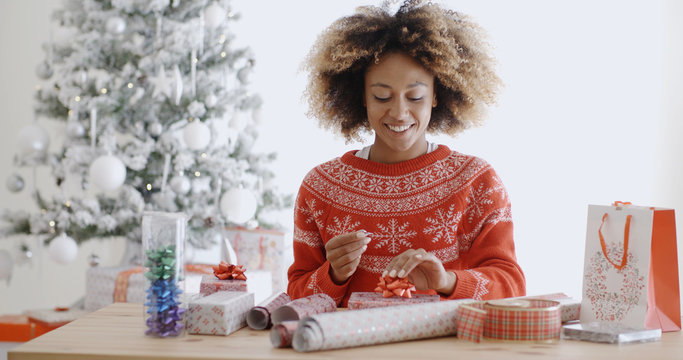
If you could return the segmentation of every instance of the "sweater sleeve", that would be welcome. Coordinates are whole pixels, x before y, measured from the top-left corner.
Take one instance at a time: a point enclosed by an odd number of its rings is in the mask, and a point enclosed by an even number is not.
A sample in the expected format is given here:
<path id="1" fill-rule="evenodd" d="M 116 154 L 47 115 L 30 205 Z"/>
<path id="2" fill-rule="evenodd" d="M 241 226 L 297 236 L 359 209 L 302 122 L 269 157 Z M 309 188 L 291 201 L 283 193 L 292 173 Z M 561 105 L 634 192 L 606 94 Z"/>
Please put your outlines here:
<path id="1" fill-rule="evenodd" d="M 293 250 L 294 260 L 288 271 L 288 285 L 287 292 L 294 299 L 303 297 L 318 293 L 325 293 L 334 299 L 339 307 L 348 287 L 348 281 L 344 284 L 338 285 L 333 282 L 329 273 L 330 265 L 326 258 L 322 235 L 324 224 L 324 211 L 319 200 L 314 197 L 302 186 L 295 202 L 294 215 Z"/>
<path id="2" fill-rule="evenodd" d="M 506 190 L 492 168 L 488 169 L 472 183 L 472 187 L 467 200 L 467 206 L 463 217 L 462 234 L 458 240 L 461 245 L 461 254 L 462 266 L 456 269 L 447 269 L 456 273 L 457 281 L 453 293 L 446 298 L 452 299 L 461 298 L 470 298 L 478 300 L 520 296 L 525 295 L 525 277 L 516 260 L 510 202 Z"/>

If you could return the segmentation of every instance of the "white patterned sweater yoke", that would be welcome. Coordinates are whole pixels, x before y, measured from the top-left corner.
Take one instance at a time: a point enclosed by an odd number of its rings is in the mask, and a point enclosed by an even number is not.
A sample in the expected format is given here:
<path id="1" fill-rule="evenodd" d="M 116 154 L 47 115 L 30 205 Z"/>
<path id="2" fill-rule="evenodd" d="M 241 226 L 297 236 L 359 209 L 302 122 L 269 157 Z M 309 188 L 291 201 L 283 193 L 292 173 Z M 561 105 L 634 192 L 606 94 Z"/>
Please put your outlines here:
<path id="1" fill-rule="evenodd" d="M 507 192 L 492 167 L 479 158 L 458 153 L 441 144 L 436 150 L 414 159 L 395 164 L 383 164 L 356 157 L 353 151 L 316 167 L 304 179 L 296 201 L 294 219 L 294 264 L 290 267 L 288 292 L 295 298 L 321 292 L 327 293 L 343 306 L 353 291 L 373 291 L 379 277 L 392 258 L 409 249 L 423 249 L 440 259 L 446 269 L 455 273 L 458 278 L 454 292 L 445 298 L 470 298 L 481 299 L 520 295 L 524 293 L 524 277 L 516 261 L 512 232 L 512 220 Z M 364 229 L 373 234 L 367 250 L 362 256 L 356 272 L 344 285 L 334 284 L 329 275 L 329 264 L 325 257 L 324 244 L 335 236 Z"/>

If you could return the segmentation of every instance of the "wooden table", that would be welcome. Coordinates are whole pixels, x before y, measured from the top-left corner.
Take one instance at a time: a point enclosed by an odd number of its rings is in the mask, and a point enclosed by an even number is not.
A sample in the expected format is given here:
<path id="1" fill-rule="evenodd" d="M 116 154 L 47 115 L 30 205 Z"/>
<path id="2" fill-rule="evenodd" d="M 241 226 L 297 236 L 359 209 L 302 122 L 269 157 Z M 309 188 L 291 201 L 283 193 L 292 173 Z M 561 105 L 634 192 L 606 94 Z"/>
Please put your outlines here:
<path id="1" fill-rule="evenodd" d="M 600 344 L 576 341 L 562 341 L 557 344 L 516 344 L 492 342 L 473 343 L 450 337 L 309 353 L 299 353 L 291 349 L 276 349 L 271 346 L 267 331 L 256 331 L 245 328 L 226 337 L 222 336 L 187 335 L 181 338 L 163 339 L 145 336 L 141 304 L 116 303 L 21 345 L 8 352 L 8 360 L 40 359 L 267 359 L 467 359 L 591 359 L 683 359 L 683 336 L 681 332 L 665 333 L 660 342 L 624 345 Z"/>

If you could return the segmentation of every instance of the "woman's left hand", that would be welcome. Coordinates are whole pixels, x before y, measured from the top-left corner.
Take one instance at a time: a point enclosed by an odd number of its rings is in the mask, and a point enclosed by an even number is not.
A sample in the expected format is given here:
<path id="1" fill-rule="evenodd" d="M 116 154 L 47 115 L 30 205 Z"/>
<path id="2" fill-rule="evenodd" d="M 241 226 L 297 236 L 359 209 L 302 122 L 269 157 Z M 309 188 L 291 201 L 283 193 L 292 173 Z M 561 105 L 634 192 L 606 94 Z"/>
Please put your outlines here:
<path id="1" fill-rule="evenodd" d="M 450 295 L 454 290 L 457 279 L 455 273 L 445 270 L 440 260 L 432 254 L 428 253 L 423 249 L 410 249 L 393 258 L 382 275 L 401 278 L 407 277 L 415 286 L 419 290 L 433 289 L 446 296 Z"/>

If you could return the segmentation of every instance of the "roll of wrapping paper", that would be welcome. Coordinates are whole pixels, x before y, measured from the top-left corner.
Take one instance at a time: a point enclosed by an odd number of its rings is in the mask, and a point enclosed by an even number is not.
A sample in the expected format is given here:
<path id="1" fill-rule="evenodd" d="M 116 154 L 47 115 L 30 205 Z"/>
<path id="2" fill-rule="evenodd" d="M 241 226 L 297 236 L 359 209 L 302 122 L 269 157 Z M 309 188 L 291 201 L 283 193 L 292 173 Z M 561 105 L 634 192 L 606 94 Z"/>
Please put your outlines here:
<path id="1" fill-rule="evenodd" d="M 499 341 L 522 342 L 556 342 L 560 339 L 561 325 L 561 311 L 559 302 L 550 300 L 528 299 L 503 299 L 461 305 L 458 311 L 458 337 L 470 341 L 479 342 L 483 339 Z"/>
<path id="2" fill-rule="evenodd" d="M 320 293 L 297 299 L 277 308 L 272 314 L 271 319 L 273 326 L 284 321 L 295 320 L 299 320 L 309 315 L 327 312 L 332 312 L 336 311 L 336 303 L 328 294 Z"/>
<path id="3" fill-rule="evenodd" d="M 298 321 L 285 321 L 276 325 L 271 329 L 270 336 L 271 344 L 276 348 L 286 348 L 292 346 L 292 341 L 298 325 Z"/>
<path id="4" fill-rule="evenodd" d="M 250 310 L 247 316 L 247 323 L 249 327 L 255 330 L 263 330 L 271 327 L 272 324 L 271 319 L 271 314 L 278 308 L 292 301 L 291 300 L 290 296 L 283 292 L 281 293 L 276 293 Z"/>
<path id="5" fill-rule="evenodd" d="M 450 300 L 436 303 L 429 303 L 326 313 L 312 315 L 301 320 L 293 340 L 294 349 L 301 352 L 305 352 L 371 345 L 445 336 L 456 334 L 457 326 L 457 308 L 464 303 L 471 303 L 473 300 Z"/>

